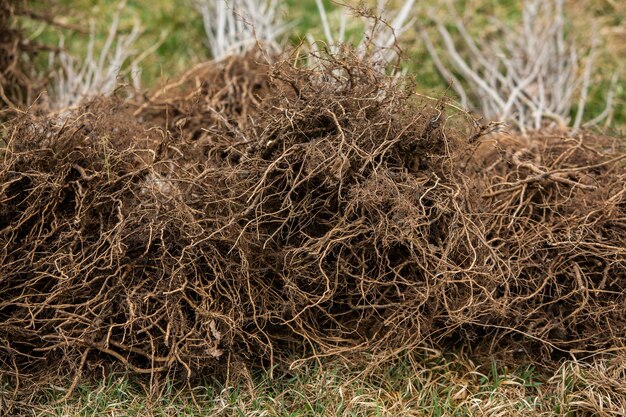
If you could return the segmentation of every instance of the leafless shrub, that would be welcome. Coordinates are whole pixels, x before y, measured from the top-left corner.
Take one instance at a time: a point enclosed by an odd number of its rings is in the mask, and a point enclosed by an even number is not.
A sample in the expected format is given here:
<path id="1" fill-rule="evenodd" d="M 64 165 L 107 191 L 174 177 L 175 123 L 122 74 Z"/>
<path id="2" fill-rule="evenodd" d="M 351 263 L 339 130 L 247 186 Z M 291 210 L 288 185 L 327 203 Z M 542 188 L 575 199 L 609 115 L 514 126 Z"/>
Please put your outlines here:
<path id="1" fill-rule="evenodd" d="M 110 26 L 104 45 L 99 50 L 96 46 L 96 29 L 92 23 L 86 56 L 78 59 L 65 50 L 65 39 L 61 39 L 60 48 L 61 52 L 51 54 L 49 66 L 53 69 L 49 88 L 50 92 L 50 107 L 57 110 L 73 107 L 84 101 L 100 95 L 110 96 L 119 85 L 121 78 L 130 78 L 135 87 L 139 87 L 140 70 L 138 64 L 148 53 L 153 52 L 152 48 L 140 55 L 132 48 L 142 31 L 141 25 L 136 20 L 129 34 L 122 35 L 119 30 L 120 16 L 127 1 L 123 1 L 119 4 Z"/>
<path id="2" fill-rule="evenodd" d="M 459 96 L 464 107 L 472 106 L 488 119 L 505 121 L 513 124 L 522 132 L 539 129 L 547 124 L 572 127 L 576 130 L 582 126 L 596 54 L 597 38 L 593 39 L 589 48 L 584 51 L 577 47 L 566 31 L 562 0 L 545 1 L 529 0 L 524 2 L 521 24 L 515 28 L 510 28 L 495 19 L 494 24 L 498 30 L 498 35 L 488 39 L 474 39 L 452 6 L 448 4 L 450 13 L 454 17 L 457 40 L 442 20 L 431 15 L 443 43 L 446 59 L 442 58 L 424 27 L 420 28 L 421 35 L 427 49 L 441 75 L 450 82 Z M 610 93 L 605 111 L 589 123 L 597 124 L 612 117 L 612 93 Z M 452 74 L 458 72 L 464 84 Z M 570 118 L 575 104 L 577 114 Z"/>
<path id="3" fill-rule="evenodd" d="M 231 55 L 242 55 L 259 43 L 275 51 L 279 50 L 279 38 L 289 26 L 282 20 L 280 2 L 276 0 L 195 0 L 194 5 L 202 17 L 210 51 L 214 60 L 221 60 Z"/>
<path id="4" fill-rule="evenodd" d="M 38 87 L 38 81 L 33 78 L 34 73 L 32 59 L 36 51 L 36 45 L 25 41 L 26 36 L 20 24 L 19 17 L 28 14 L 26 1 L 8 0 L 0 0 L 0 118 L 5 108 L 14 109 L 31 103 Z"/>

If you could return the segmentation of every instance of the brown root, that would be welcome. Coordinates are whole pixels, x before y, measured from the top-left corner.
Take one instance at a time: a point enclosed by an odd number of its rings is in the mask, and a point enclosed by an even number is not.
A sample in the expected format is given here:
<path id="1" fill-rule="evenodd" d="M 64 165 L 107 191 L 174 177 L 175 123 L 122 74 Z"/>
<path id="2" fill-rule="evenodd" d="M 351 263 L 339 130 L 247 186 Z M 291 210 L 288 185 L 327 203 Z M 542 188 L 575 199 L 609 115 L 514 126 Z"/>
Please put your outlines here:
<path id="1" fill-rule="evenodd" d="M 65 119 L 25 116 L 12 122 L 0 167 L 0 348 L 3 370 L 16 378 L 50 368 L 79 375 L 94 362 L 115 362 L 136 373 L 180 372 L 189 377 L 241 361 L 263 367 L 302 351 L 308 357 L 366 351 L 385 355 L 426 343 L 440 346 L 513 344 L 545 348 L 545 353 L 593 351 L 619 346 L 624 335 L 625 220 L 626 198 L 623 152 L 608 137 L 539 137 L 475 151 L 474 141 L 486 130 L 462 115 L 448 115 L 444 101 L 433 105 L 419 100 L 409 82 L 381 74 L 369 64 L 348 54 L 328 58 L 316 69 L 301 68 L 284 61 L 259 65 L 255 55 L 199 68 L 133 106 L 112 100 L 96 100 Z"/>

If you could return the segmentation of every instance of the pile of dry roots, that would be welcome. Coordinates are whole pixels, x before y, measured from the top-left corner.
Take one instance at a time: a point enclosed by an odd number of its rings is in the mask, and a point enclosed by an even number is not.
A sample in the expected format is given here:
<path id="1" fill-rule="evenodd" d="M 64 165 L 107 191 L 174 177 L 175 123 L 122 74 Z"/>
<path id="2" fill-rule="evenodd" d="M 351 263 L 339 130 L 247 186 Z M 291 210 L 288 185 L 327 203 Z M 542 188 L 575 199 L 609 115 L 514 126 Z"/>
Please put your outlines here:
<path id="1" fill-rule="evenodd" d="M 0 176 L 0 368 L 8 375 L 18 376 L 48 369 L 78 375 L 90 364 L 111 360 L 141 374 L 179 370 L 191 376 L 237 359 L 263 365 L 295 354 L 322 355 L 363 351 L 389 353 L 421 344 L 512 346 L 546 353 L 600 350 L 620 346 L 626 335 L 626 168 L 623 149 L 611 138 L 587 135 L 545 135 L 524 139 L 483 137 L 484 129 L 466 116 L 447 112 L 445 103 L 420 102 L 409 83 L 380 74 L 367 63 L 347 55 L 327 59 L 319 68 L 307 69 L 284 62 L 268 64 L 256 55 L 198 67 L 176 82 L 136 103 L 97 99 L 66 118 L 23 116 L 13 121 L 4 139 Z"/>

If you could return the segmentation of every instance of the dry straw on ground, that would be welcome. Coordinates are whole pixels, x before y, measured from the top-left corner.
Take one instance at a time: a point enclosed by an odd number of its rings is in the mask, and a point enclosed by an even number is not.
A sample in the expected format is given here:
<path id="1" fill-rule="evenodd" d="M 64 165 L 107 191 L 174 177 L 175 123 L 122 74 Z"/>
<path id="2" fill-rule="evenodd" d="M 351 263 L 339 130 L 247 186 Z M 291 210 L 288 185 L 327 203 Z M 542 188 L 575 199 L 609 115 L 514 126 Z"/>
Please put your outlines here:
<path id="1" fill-rule="evenodd" d="M 24 115 L 9 124 L 0 167 L 0 365 L 4 376 L 14 383 L 29 377 L 70 374 L 75 383 L 94 365 L 115 362 L 136 373 L 203 376 L 236 362 L 254 366 L 270 366 L 293 356 L 339 355 L 362 351 L 386 355 L 426 343 L 443 347 L 461 344 L 496 351 L 532 354 L 549 361 L 562 355 L 621 348 L 625 330 L 623 279 L 626 275 L 626 201 L 624 153 L 616 140 L 596 135 L 556 133 L 489 143 L 483 129 L 465 115 L 448 113 L 445 102 L 421 103 L 408 82 L 379 73 L 369 64 L 348 53 L 323 59 L 317 69 L 292 65 L 292 57 L 272 63 L 257 54 L 201 66 L 139 103 L 97 99 L 66 118 Z"/>

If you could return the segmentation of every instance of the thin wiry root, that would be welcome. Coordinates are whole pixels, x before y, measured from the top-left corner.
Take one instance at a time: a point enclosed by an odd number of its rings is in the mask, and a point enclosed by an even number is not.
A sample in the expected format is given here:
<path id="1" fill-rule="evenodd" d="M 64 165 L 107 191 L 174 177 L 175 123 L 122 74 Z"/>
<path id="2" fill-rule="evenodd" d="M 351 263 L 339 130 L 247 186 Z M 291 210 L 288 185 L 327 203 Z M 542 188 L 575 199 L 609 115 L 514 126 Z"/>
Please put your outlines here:
<path id="1" fill-rule="evenodd" d="M 11 123 L 0 169 L 0 367 L 11 380 L 36 377 L 37 372 L 75 379 L 100 364 L 114 363 L 136 373 L 181 375 L 185 378 L 230 371 L 234 363 L 274 366 L 299 351 L 310 358 L 367 351 L 382 357 L 425 344 L 446 347 L 460 343 L 494 352 L 510 345 L 548 361 L 562 354 L 615 348 L 626 334 L 622 278 L 626 275 L 626 177 L 622 150 L 608 138 L 579 135 L 563 137 L 537 136 L 485 149 L 479 137 L 489 129 L 462 115 L 447 115 L 445 102 L 421 102 L 406 80 L 386 76 L 353 54 L 326 57 L 323 65 L 312 69 L 291 65 L 292 57 L 267 65 L 256 56 L 238 57 L 195 69 L 139 104 L 96 99 L 65 120 L 27 115 Z"/>

